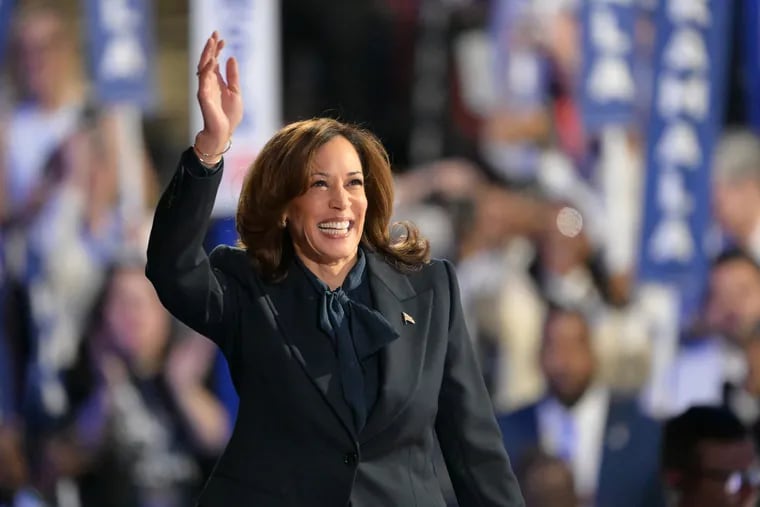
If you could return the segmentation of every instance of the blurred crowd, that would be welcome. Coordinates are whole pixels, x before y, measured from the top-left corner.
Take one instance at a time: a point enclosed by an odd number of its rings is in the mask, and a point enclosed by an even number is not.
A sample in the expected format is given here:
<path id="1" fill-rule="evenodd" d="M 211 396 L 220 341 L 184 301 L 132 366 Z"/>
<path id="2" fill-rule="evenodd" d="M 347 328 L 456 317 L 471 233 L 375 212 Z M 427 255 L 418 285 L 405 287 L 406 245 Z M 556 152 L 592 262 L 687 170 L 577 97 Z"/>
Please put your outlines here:
<path id="1" fill-rule="evenodd" d="M 377 133 L 389 150 L 396 175 L 396 219 L 414 221 L 431 241 L 433 254 L 456 262 L 467 322 L 510 454 L 529 507 L 753 506 L 760 488 L 756 448 L 760 442 L 760 137 L 744 123 L 741 83 L 733 76 L 726 92 L 728 115 L 712 163 L 711 203 L 694 203 L 710 209 L 716 237 L 699 311 L 680 320 L 670 334 L 655 329 L 665 301 L 662 290 L 637 281 L 638 240 L 644 198 L 646 122 L 617 131 L 592 135 L 584 130 L 575 88 L 580 70 L 579 0 L 282 0 L 283 122 L 327 114 L 360 123 Z M 0 102 L 0 506 L 103 506 L 168 507 L 190 505 L 227 440 L 235 409 L 225 367 L 211 343 L 175 321 L 163 308 L 143 272 L 151 211 L 183 145 L 142 119 L 134 136 L 132 118 L 123 108 L 94 102 L 76 19 L 59 2 L 18 1 L 8 32 Z M 498 3 L 514 9 L 508 41 L 493 37 L 493 13 Z M 643 52 L 651 51 L 654 28 L 650 11 L 643 10 L 635 28 Z M 512 55 L 505 69 L 488 63 L 501 51 Z M 644 118 L 649 94 L 642 84 L 640 106 Z"/>

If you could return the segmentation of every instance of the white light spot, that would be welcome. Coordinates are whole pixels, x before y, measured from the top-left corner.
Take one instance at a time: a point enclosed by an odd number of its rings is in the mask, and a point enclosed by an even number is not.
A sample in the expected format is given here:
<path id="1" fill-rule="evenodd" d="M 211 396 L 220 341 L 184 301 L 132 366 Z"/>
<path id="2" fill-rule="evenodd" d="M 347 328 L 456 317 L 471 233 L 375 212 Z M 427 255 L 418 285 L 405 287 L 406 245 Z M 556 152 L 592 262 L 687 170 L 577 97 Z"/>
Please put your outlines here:
<path id="1" fill-rule="evenodd" d="M 570 207 L 565 207 L 561 209 L 557 215 L 556 222 L 557 227 L 560 233 L 568 237 L 575 237 L 580 233 L 583 227 L 583 219 L 578 210 Z"/>

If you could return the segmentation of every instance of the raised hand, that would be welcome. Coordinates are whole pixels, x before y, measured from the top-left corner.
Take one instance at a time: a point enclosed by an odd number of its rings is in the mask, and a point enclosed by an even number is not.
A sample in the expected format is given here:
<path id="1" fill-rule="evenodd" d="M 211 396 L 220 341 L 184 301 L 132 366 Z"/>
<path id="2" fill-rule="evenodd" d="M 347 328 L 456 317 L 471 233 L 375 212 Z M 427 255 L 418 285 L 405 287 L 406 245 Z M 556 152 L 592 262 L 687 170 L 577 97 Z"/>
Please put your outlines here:
<path id="1" fill-rule="evenodd" d="M 218 58 L 225 44 L 216 31 L 207 41 L 199 60 L 197 74 L 199 78 L 197 96 L 203 119 L 204 126 L 202 131 L 197 134 L 195 144 L 196 152 L 205 164 L 214 164 L 218 162 L 234 131 L 241 121 L 243 112 L 243 103 L 240 87 L 238 67 L 234 57 L 228 59 L 226 67 L 226 83 L 219 68 Z"/>

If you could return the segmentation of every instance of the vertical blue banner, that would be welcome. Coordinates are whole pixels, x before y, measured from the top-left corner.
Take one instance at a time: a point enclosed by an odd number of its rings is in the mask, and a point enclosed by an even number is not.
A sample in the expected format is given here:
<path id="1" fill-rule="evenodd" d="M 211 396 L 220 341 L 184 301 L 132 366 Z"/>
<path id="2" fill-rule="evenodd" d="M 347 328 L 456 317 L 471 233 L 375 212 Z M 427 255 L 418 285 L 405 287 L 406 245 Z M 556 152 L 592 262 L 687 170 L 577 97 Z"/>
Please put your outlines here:
<path id="1" fill-rule="evenodd" d="M 3 65 L 6 54 L 6 48 L 8 41 L 8 37 L 10 33 L 10 29 L 15 0 L 0 0 L 0 67 Z"/>
<path id="2" fill-rule="evenodd" d="M 90 64 L 96 97 L 102 103 L 134 104 L 144 108 L 152 107 L 154 97 L 153 57 L 154 53 L 152 3 L 145 0 L 87 0 L 85 5 L 90 46 Z"/>
<path id="3" fill-rule="evenodd" d="M 657 46 L 655 54 L 655 74 L 654 95 L 647 139 L 645 205 L 642 231 L 639 276 L 643 280 L 675 284 L 679 288 L 687 307 L 696 303 L 690 299 L 699 297 L 706 275 L 707 261 L 704 242 L 710 223 L 710 170 L 714 147 L 722 125 L 730 18 L 730 3 L 725 0 L 662 0 L 657 11 Z"/>
<path id="4" fill-rule="evenodd" d="M 498 106 L 519 109 L 530 109 L 546 102 L 548 94 L 546 88 L 547 71 L 545 62 L 537 47 L 531 32 L 533 22 L 533 0 L 495 0 L 492 4 L 489 20 L 489 30 L 494 48 L 494 73 L 497 92 Z"/>
<path id="5" fill-rule="evenodd" d="M 635 40 L 634 27 L 637 10 L 634 0 L 583 0 L 581 7 L 582 45 L 582 67 L 580 93 L 580 100 L 584 125 L 589 132 L 594 132 L 605 126 L 612 125 L 626 125 L 634 123 L 636 100 L 636 89 L 634 75 Z"/>
<path id="6" fill-rule="evenodd" d="M 760 134 L 760 0 L 743 0 L 743 34 L 742 64 L 745 78 L 746 94 L 745 100 L 749 124 L 756 133 Z"/>

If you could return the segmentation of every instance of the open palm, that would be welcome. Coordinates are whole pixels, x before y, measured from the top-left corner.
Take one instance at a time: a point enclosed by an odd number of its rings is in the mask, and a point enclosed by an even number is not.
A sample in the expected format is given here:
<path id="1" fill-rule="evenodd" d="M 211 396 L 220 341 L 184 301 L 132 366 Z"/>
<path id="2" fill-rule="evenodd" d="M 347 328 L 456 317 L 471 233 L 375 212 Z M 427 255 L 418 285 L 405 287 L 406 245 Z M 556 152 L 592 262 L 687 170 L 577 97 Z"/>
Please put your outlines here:
<path id="1" fill-rule="evenodd" d="M 241 121 L 243 113 L 243 103 L 240 89 L 239 74 L 237 63 L 234 57 L 228 59 L 226 66 L 226 82 L 219 68 L 218 58 L 224 46 L 224 41 L 219 38 L 218 33 L 214 32 L 207 42 L 202 52 L 198 65 L 198 75 L 199 79 L 197 96 L 203 119 L 204 127 L 196 141 L 198 148 L 207 153 L 220 153 Z"/>

